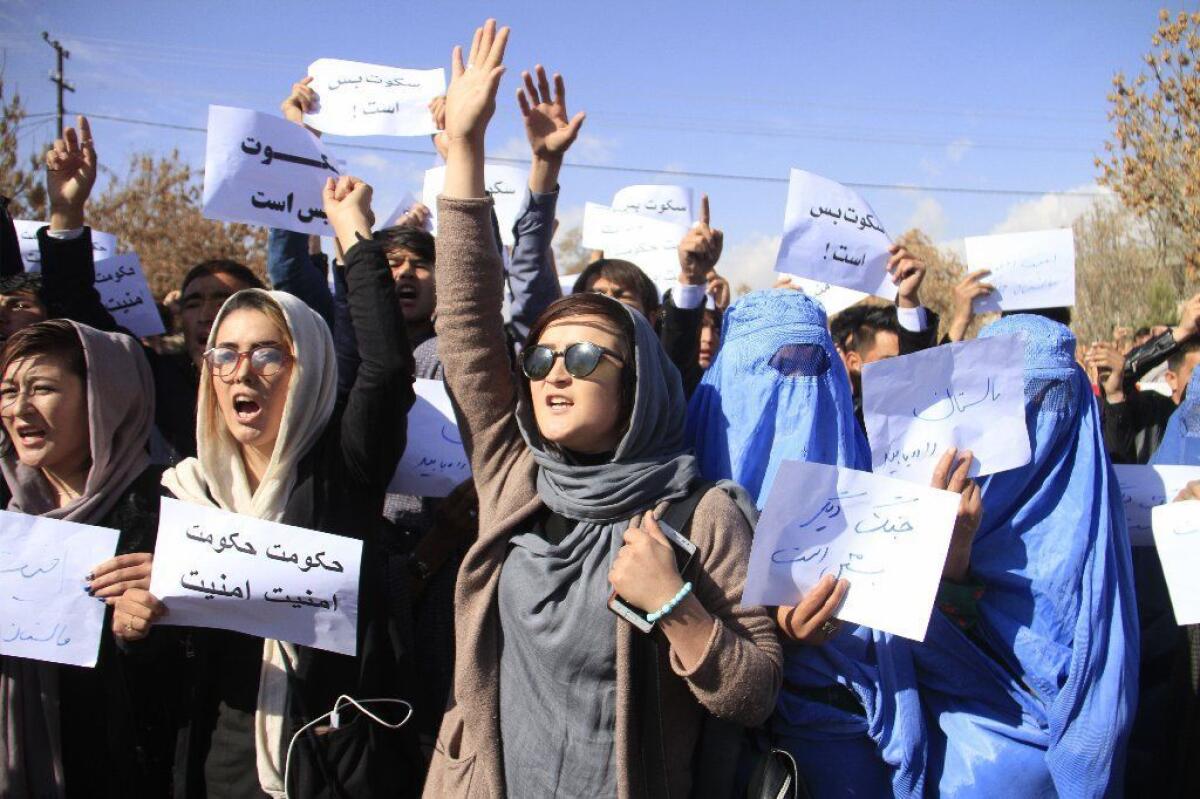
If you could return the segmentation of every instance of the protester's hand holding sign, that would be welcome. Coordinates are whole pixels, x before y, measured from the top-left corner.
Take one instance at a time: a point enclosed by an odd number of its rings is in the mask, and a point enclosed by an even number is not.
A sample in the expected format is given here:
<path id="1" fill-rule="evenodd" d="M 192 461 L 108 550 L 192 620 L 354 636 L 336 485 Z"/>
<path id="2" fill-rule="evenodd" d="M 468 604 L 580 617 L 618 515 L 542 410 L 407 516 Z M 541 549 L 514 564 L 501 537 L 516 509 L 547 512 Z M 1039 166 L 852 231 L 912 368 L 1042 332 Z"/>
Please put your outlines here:
<path id="1" fill-rule="evenodd" d="M 711 227 L 709 198 L 706 194 L 702 196 L 699 219 L 687 232 L 678 246 L 678 254 L 680 266 L 679 282 L 683 284 L 698 285 L 706 285 L 710 273 L 714 273 L 723 249 L 723 231 Z"/>
<path id="2" fill-rule="evenodd" d="M 887 263 L 886 270 L 898 288 L 897 306 L 901 308 L 915 308 L 920 306 L 919 291 L 927 270 L 926 264 L 914 256 L 902 245 L 892 244 L 889 248 L 890 257 Z"/>
<path id="3" fill-rule="evenodd" d="M 110 558 L 97 565 L 87 577 L 89 595 L 105 600 L 107 604 L 114 605 L 125 591 L 134 588 L 149 589 L 153 558 L 153 553 L 135 552 Z"/>
<path id="4" fill-rule="evenodd" d="M 990 270 L 982 269 L 970 273 L 955 286 L 953 294 L 953 315 L 948 332 L 950 342 L 959 342 L 965 339 L 967 330 L 974 316 L 973 305 L 975 299 L 986 295 L 993 290 L 992 286 L 981 281 L 990 274 Z"/>
<path id="5" fill-rule="evenodd" d="M 1178 502 L 1192 500 L 1200 500 L 1200 480 L 1195 480 L 1189 482 L 1178 494 L 1173 501 Z"/>
<path id="6" fill-rule="evenodd" d="M 55 230 L 73 230 L 84 226 L 84 208 L 96 180 L 98 161 L 88 120 L 80 115 L 77 119 L 78 132 L 73 128 L 66 128 L 45 155 L 48 200 L 50 208 L 50 229 Z"/>
<path id="7" fill-rule="evenodd" d="M 565 82 L 560 74 L 554 74 L 554 93 L 552 97 L 545 69 L 540 64 L 535 67 L 536 79 L 527 71 L 522 73 L 524 88 L 517 88 L 517 98 L 533 157 L 529 180 L 529 188 L 536 193 L 552 193 L 557 187 L 557 178 L 566 152 L 577 138 L 585 117 L 585 112 L 579 112 L 572 117 L 567 116 Z"/>
<path id="8" fill-rule="evenodd" d="M 789 639 L 808 645 L 821 645 L 828 641 L 837 631 L 839 624 L 833 617 L 845 598 L 850 585 L 847 579 L 835 579 L 832 574 L 827 574 L 794 606 L 781 606 L 776 609 L 775 618 L 780 629 Z"/>
<path id="9" fill-rule="evenodd" d="M 422 230 L 428 230 L 428 226 L 431 215 L 430 209 L 422 203 L 416 202 L 407 210 L 395 219 L 391 221 L 391 225 L 397 227 L 413 227 Z"/>
<path id="10" fill-rule="evenodd" d="M 729 306 L 731 299 L 731 293 L 728 280 L 721 276 L 714 269 L 709 271 L 707 278 L 707 283 L 706 294 L 712 298 L 715 306 L 716 310 L 723 313 Z"/>
<path id="11" fill-rule="evenodd" d="M 931 479 L 931 487 L 960 494 L 961 498 L 943 572 L 943 579 L 961 583 L 968 576 L 973 539 L 980 525 L 983 511 L 981 490 L 976 482 L 967 477 L 973 460 L 971 451 L 964 451 L 956 460 L 957 452 L 952 446 L 944 453 Z"/>
<path id="12" fill-rule="evenodd" d="M 446 159 L 448 148 L 448 137 L 445 131 L 445 95 L 433 98 L 429 105 L 430 112 L 438 132 L 431 136 L 436 150 L 442 159 Z"/>
<path id="13" fill-rule="evenodd" d="M 321 137 L 321 132 L 305 124 L 303 120 L 305 114 L 314 111 L 318 104 L 318 96 L 316 92 L 310 85 L 313 79 L 310 75 L 293 85 L 291 92 L 281 103 L 280 107 L 285 119 L 299 125 L 303 126 L 317 137 Z"/>

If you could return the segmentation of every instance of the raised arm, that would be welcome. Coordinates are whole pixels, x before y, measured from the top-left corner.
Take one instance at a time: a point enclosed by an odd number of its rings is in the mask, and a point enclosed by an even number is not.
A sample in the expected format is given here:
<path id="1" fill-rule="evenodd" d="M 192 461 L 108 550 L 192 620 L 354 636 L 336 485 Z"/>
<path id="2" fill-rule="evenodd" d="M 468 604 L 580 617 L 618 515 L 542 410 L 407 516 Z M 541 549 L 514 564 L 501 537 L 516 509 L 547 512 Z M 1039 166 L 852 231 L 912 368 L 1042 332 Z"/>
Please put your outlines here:
<path id="1" fill-rule="evenodd" d="M 385 488 L 406 445 L 406 416 L 414 401 L 412 355 L 405 327 L 395 302 L 393 285 L 382 245 L 371 239 L 371 186 L 346 175 L 335 182 L 331 177 L 324 188 L 324 206 L 344 253 L 349 309 L 361 361 L 341 415 L 341 455 L 350 476 L 380 490 Z"/>
<path id="2" fill-rule="evenodd" d="M 519 341 L 523 343 L 533 323 L 548 306 L 562 295 L 557 277 L 551 247 L 555 224 L 555 213 L 558 194 L 558 178 L 565 153 L 577 137 L 585 116 L 583 112 L 568 118 L 565 84 L 561 75 L 555 74 L 553 97 L 545 69 L 538 64 L 535 69 L 536 79 L 528 72 L 522 73 L 524 87 L 518 89 L 517 97 L 532 155 L 532 162 L 524 210 L 514 225 L 514 243 L 508 277 L 512 298 L 511 308 L 512 328 Z"/>
<path id="3" fill-rule="evenodd" d="M 496 30 L 495 20 L 489 20 L 484 27 L 476 30 L 467 65 L 463 65 L 461 48 L 454 48 L 451 80 L 446 99 L 447 162 L 445 188 L 439 202 L 438 264 L 435 271 L 438 301 L 436 328 L 447 388 L 457 407 L 460 429 L 480 496 L 481 508 L 488 508 L 495 498 L 485 495 L 489 487 L 499 488 L 497 477 L 512 468 L 525 449 L 515 419 L 516 385 L 503 333 L 502 302 L 503 268 L 491 225 L 491 201 L 484 189 L 484 136 L 495 105 L 508 29 Z"/>
<path id="4" fill-rule="evenodd" d="M 90 228 L 85 226 L 85 207 L 96 179 L 98 160 L 89 124 L 84 116 L 77 118 L 78 130 L 67 127 L 45 156 L 48 200 L 50 205 L 50 225 L 37 233 L 42 267 L 42 298 L 51 317 L 65 318 L 107 331 L 120 331 L 120 327 L 102 302 L 95 285 L 95 269 Z"/>
<path id="5" fill-rule="evenodd" d="M 333 300 L 325 277 L 310 255 L 308 235 L 291 231 L 271 229 L 268 239 L 267 273 L 273 288 L 296 296 L 321 316 L 332 329 L 335 322 Z M 312 77 L 306 77 L 292 86 L 291 92 L 280 105 L 286 119 L 303 127 L 303 114 L 312 109 L 318 100 L 316 92 L 310 86 Z M 316 136 L 320 133 L 309 128 Z"/>

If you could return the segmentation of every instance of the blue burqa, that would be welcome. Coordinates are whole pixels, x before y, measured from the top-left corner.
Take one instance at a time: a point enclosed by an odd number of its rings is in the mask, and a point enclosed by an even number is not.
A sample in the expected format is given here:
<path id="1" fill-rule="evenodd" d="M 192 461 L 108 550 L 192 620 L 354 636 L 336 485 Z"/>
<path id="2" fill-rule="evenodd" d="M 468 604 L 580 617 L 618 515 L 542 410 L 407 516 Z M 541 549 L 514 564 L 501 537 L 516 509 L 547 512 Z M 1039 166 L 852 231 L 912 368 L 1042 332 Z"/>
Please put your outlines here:
<path id="1" fill-rule="evenodd" d="M 986 327 L 981 338 L 1017 333 L 1024 341 L 1026 421 L 1033 455 L 1030 464 L 981 479 L 984 515 L 971 552 L 971 576 L 983 583 L 979 623 L 969 635 L 935 611 L 924 645 L 912 645 L 930 734 L 929 785 L 941 796 L 1038 796 L 1093 797 L 1121 795 L 1124 754 L 1136 702 L 1138 635 L 1129 543 L 1119 488 L 1104 448 L 1100 418 L 1087 378 L 1074 359 L 1075 339 L 1065 326 L 1038 316 L 1013 315 Z"/>
<path id="2" fill-rule="evenodd" d="M 721 350 L 690 402 L 687 433 L 706 479 L 732 479 L 745 487 L 761 508 L 770 492 L 780 462 L 798 460 L 870 470 L 869 448 L 856 420 L 848 377 L 828 332 L 825 312 L 818 302 L 792 289 L 753 293 L 738 300 L 725 314 Z M 813 797 L 922 795 L 925 737 L 910 651 L 892 636 L 864 627 L 846 624 L 827 645 L 816 647 L 785 643 L 785 688 L 771 724 L 778 743 L 793 752 Z M 866 715 L 819 698 L 837 689 L 858 699 Z"/>

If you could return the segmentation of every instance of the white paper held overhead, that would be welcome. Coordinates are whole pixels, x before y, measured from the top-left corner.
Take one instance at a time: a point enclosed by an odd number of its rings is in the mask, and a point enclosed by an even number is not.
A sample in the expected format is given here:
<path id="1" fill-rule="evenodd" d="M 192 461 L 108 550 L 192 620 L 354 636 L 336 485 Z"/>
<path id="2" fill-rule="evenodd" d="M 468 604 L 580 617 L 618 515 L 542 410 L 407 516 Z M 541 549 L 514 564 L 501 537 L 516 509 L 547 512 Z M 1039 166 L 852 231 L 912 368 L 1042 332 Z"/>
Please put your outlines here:
<path id="1" fill-rule="evenodd" d="M 277 117 L 244 109 L 221 106 L 209 106 L 203 200 L 203 211 L 206 218 L 260 225 L 303 233 L 327 236 L 333 234 L 324 212 L 322 193 L 327 177 L 339 178 L 342 174 L 336 160 L 318 139 L 301 126 Z"/>
<path id="2" fill-rule="evenodd" d="M 47 227 L 47 223 L 33 220 L 14 220 L 14 225 L 19 240 L 21 255 L 25 271 L 35 272 L 40 270 L 41 257 L 36 234 L 40 228 Z M 113 234 L 92 230 L 91 235 L 94 261 L 99 261 L 117 255 L 117 239 Z"/>
<path id="3" fill-rule="evenodd" d="M 431 135 L 437 130 L 428 107 L 431 100 L 446 93 L 445 71 L 441 68 L 424 70 L 399 68 L 337 59 L 323 58 L 315 61 L 308 67 L 308 75 L 314 79 L 309 85 L 318 95 L 318 110 L 305 116 L 305 123 L 326 133 L 349 136 L 378 135 L 408 136 Z"/>
<path id="4" fill-rule="evenodd" d="M 1075 255 L 1072 229 L 1067 228 L 1034 232 L 967 237 L 964 242 L 967 260 L 967 271 L 986 269 L 991 273 L 983 280 L 995 288 L 993 292 L 975 299 L 972 305 L 976 313 L 995 311 L 1070 306 L 1075 305 Z"/>
<path id="5" fill-rule="evenodd" d="M 611 206 L 614 211 L 629 212 L 690 228 L 697 219 L 697 215 L 694 204 L 694 191 L 690 188 L 681 186 L 648 184 L 629 186 L 618 191 L 614 196 Z"/>
<path id="6" fill-rule="evenodd" d="M 509 247 L 514 243 L 513 228 L 524 202 L 528 179 L 528 169 L 496 164 L 485 164 L 485 190 L 492 197 L 503 243 Z M 430 209 L 432 229 L 435 234 L 437 230 L 437 197 L 442 192 L 445 181 L 445 166 L 439 166 L 426 171 L 422 193 L 422 202 Z"/>
<path id="7" fill-rule="evenodd" d="M 660 294 L 677 283 L 680 270 L 677 246 L 689 229 L 685 225 L 630 212 L 617 211 L 609 207 L 589 202 L 585 204 L 581 245 L 585 248 L 603 250 L 605 258 L 625 260 L 633 263 L 643 270 L 659 288 Z"/>
<path id="8" fill-rule="evenodd" d="M 775 269 L 779 272 L 797 275 L 893 300 L 898 292 L 886 270 L 891 241 L 870 205 L 854 191 L 831 180 L 797 169 L 791 169 L 783 233 Z"/>

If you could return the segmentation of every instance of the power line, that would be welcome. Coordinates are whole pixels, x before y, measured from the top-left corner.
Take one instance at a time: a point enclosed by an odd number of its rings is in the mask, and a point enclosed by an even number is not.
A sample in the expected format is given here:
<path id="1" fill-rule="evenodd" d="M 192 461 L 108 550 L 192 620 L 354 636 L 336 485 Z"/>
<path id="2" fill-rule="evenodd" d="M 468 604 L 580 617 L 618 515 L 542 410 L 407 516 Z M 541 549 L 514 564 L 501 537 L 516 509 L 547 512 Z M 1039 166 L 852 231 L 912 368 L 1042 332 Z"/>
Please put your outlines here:
<path id="1" fill-rule="evenodd" d="M 858 189 L 894 191 L 1032 197 L 1048 196 L 1088 198 L 1102 196 L 1100 192 L 1066 191 L 1048 191 L 1017 189 L 989 189 L 972 187 L 938 186 L 853 182 L 844 182 L 843 185 Z M 581 170 L 652 175 L 676 175 L 684 177 L 776 184 L 787 184 L 790 180 L 780 177 L 659 169 L 639 167 L 581 163 L 567 161 L 566 166 Z M 207 133 L 206 128 L 130 118 L 119 116 L 76 112 L 93 119 L 192 132 Z M 436 155 L 436 151 L 406 148 L 338 142 L 332 144 L 337 148 L 426 156 Z M 519 165 L 528 164 L 528 159 L 488 156 L 489 161 Z"/>

